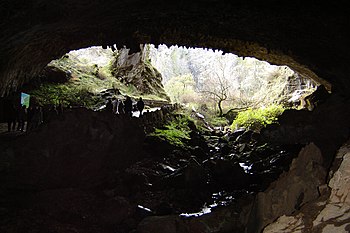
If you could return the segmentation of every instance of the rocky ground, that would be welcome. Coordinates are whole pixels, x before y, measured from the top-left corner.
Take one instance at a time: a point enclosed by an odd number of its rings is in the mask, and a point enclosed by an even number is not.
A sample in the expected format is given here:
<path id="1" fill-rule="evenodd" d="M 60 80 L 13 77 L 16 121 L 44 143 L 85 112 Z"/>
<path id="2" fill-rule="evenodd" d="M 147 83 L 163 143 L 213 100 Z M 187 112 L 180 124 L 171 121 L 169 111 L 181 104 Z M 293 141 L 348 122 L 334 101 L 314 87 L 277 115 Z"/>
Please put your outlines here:
<path id="1" fill-rule="evenodd" d="M 139 233 L 212 232 L 279 232 L 283 229 L 292 229 L 284 232 L 297 232 L 301 229 L 310 229 L 314 232 L 347 232 L 347 186 L 343 184 L 347 179 L 347 145 L 341 148 L 329 174 L 328 162 L 332 147 L 327 145 L 324 128 L 328 129 L 328 142 L 332 145 L 343 137 L 336 128 L 333 132 L 324 121 L 330 118 L 325 116 L 320 105 L 318 109 L 306 114 L 303 120 L 287 116 L 295 113 L 289 111 L 281 121 L 281 125 L 268 128 L 261 134 L 249 131 L 240 131 L 228 133 L 214 132 L 202 135 L 192 127 L 191 139 L 187 148 L 180 148 L 144 135 L 142 119 L 111 115 L 106 112 L 96 112 L 80 109 L 65 113 L 64 117 L 52 121 L 31 132 L 2 140 L 0 144 L 1 149 L 0 232 L 135 232 Z M 291 127 L 293 121 L 299 122 L 297 134 L 291 134 L 291 140 L 286 139 L 285 129 Z M 316 131 L 319 124 L 324 124 L 318 134 L 309 134 L 310 128 Z M 341 119 L 348 116 L 343 107 Z M 338 122 L 346 128 L 346 121 Z"/>
<path id="2" fill-rule="evenodd" d="M 11 137 L 2 147 L 2 165 L 1 214 L 1 230 L 7 232 L 19 232 L 26 229 L 30 232 L 131 232 L 137 229 L 139 223 L 147 217 L 168 216 L 184 219 L 189 219 L 228 206 L 242 207 L 239 201 L 243 197 L 263 190 L 282 172 L 288 169 L 289 163 L 301 146 L 271 146 L 258 141 L 258 136 L 252 132 L 241 131 L 225 135 L 219 132 L 203 136 L 194 129 L 189 149 L 176 148 L 164 142 L 145 140 L 139 126 L 140 120 L 136 118 L 131 119 L 104 113 L 99 113 L 80 109 L 65 113 L 64 118 L 54 120 L 31 132 Z"/>

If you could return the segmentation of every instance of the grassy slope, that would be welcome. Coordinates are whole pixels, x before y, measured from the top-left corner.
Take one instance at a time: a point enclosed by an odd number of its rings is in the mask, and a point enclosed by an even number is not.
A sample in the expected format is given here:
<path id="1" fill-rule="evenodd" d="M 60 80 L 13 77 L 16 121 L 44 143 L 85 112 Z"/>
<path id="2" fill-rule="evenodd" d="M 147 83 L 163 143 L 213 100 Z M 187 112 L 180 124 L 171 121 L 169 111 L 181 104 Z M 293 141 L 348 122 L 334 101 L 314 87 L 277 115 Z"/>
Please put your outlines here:
<path id="1" fill-rule="evenodd" d="M 132 84 L 125 85 L 112 75 L 112 68 L 113 60 L 111 56 L 109 63 L 103 66 L 97 67 L 97 65 L 83 59 L 70 55 L 66 55 L 61 58 L 53 61 L 48 66 L 48 68 L 53 67 L 70 74 L 70 78 L 67 82 L 59 84 L 59 83 L 46 82 L 42 84 L 37 88 L 29 91 L 37 100 L 40 105 L 53 104 L 57 104 L 61 102 L 66 105 L 75 105 L 84 106 L 90 108 L 95 108 L 103 104 L 105 101 L 99 94 L 104 91 L 113 89 L 119 91 L 116 91 L 114 96 L 118 98 L 122 98 L 127 95 L 136 98 L 142 97 L 149 100 L 167 100 L 156 94 L 146 94 L 141 92 Z"/>

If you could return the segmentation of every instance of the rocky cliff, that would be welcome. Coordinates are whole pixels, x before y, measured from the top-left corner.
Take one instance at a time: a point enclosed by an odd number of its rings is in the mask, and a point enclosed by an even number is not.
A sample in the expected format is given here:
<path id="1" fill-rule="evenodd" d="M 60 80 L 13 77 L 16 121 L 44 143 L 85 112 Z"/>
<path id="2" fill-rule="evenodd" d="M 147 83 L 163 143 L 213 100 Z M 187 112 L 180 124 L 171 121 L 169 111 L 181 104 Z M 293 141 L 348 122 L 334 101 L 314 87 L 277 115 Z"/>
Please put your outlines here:
<path id="1" fill-rule="evenodd" d="M 150 62 L 147 54 L 148 52 L 147 48 L 142 45 L 140 47 L 140 52 L 129 54 L 130 49 L 123 48 L 115 52 L 116 56 L 115 62 L 114 62 L 112 74 L 120 81 L 127 86 L 131 86 L 135 87 L 137 91 L 144 95 L 153 95 L 168 101 L 170 100 L 165 91 L 162 82 L 162 75 L 152 66 Z"/>

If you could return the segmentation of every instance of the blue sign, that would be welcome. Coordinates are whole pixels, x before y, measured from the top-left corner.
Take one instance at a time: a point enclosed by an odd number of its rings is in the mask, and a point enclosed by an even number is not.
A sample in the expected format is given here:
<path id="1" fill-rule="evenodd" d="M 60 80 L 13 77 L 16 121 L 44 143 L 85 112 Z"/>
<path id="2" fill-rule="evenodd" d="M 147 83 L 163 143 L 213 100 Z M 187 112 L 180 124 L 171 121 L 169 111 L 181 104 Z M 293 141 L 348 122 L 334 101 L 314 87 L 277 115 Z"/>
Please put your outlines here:
<path id="1" fill-rule="evenodd" d="M 21 105 L 25 105 L 28 109 L 29 108 L 30 100 L 30 95 L 22 92 L 21 95 Z"/>

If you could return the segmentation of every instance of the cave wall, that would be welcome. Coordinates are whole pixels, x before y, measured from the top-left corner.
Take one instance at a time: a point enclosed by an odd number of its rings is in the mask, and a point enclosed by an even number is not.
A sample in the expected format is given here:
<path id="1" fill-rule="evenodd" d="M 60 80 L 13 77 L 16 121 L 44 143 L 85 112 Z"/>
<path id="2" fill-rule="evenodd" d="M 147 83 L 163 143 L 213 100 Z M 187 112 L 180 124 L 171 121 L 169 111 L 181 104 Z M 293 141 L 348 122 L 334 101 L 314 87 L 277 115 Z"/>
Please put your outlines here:
<path id="1" fill-rule="evenodd" d="M 349 67 L 345 61 L 350 54 L 350 50 L 347 45 L 349 25 L 349 13 L 344 1 L 306 3 L 302 0 L 285 2 L 275 0 L 259 1 L 255 0 L 245 1 L 238 0 L 232 1 L 209 0 L 177 1 L 170 0 L 166 1 L 152 0 L 146 2 L 138 0 L 100 1 L 79 1 L 19 0 L 1 2 L 0 44 L 0 79 L 0 95 L 3 96 L 19 88 L 27 82 L 38 76 L 47 63 L 71 50 L 96 45 L 105 46 L 115 44 L 119 47 L 124 45 L 134 52 L 139 51 L 139 44 L 150 43 L 157 44 L 161 43 L 216 48 L 242 56 L 251 56 L 268 61 L 273 64 L 287 65 L 304 76 L 312 78 L 330 87 L 326 80 L 345 94 L 350 88 Z"/>

